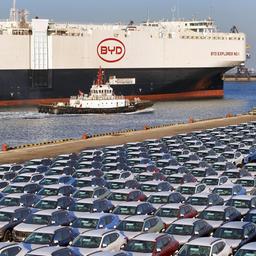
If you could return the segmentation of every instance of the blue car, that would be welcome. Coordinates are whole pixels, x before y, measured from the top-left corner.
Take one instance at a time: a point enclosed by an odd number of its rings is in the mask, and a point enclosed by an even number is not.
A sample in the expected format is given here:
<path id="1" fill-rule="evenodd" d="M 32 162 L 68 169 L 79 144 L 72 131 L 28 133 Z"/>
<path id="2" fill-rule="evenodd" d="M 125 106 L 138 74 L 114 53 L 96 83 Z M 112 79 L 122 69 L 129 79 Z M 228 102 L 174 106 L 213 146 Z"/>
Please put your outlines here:
<path id="1" fill-rule="evenodd" d="M 243 159 L 243 164 L 252 163 L 256 163 L 256 150 L 252 152 L 247 156 Z"/>

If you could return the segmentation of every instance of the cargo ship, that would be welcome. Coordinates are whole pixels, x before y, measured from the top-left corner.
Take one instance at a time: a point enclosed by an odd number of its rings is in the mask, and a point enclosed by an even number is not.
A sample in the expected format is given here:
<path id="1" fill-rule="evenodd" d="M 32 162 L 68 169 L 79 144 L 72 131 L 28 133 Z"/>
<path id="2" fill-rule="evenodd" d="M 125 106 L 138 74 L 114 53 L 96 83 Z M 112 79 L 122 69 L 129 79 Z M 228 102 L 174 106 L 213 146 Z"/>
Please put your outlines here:
<path id="1" fill-rule="evenodd" d="M 74 95 L 80 90 L 88 93 L 99 66 L 103 68 L 116 95 L 123 95 L 128 98 L 139 97 L 144 100 L 173 100 L 203 98 L 218 98 L 223 97 L 223 74 L 228 70 L 244 62 L 246 58 L 246 38 L 244 33 L 225 33 L 217 31 L 215 23 L 212 19 L 199 20 L 160 21 L 156 22 L 148 21 L 137 24 L 131 22 L 127 24 L 86 24 L 56 23 L 46 19 L 35 18 L 28 22 L 25 11 L 18 12 L 13 7 L 9 20 L 0 22 L 0 106 L 47 104 L 60 101 L 68 102 L 70 95 Z"/>

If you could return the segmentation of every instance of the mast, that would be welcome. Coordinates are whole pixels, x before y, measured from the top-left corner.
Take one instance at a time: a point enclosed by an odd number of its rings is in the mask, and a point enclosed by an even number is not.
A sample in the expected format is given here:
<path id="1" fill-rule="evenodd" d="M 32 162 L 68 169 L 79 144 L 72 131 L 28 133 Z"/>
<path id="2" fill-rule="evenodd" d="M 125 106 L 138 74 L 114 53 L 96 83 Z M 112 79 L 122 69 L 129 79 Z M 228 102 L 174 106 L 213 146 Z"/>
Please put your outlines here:
<path id="1" fill-rule="evenodd" d="M 10 18 L 9 16 L 10 21 L 16 22 L 17 20 L 17 15 L 16 4 L 16 0 L 13 0 L 13 4 L 11 9 L 10 10 Z"/>

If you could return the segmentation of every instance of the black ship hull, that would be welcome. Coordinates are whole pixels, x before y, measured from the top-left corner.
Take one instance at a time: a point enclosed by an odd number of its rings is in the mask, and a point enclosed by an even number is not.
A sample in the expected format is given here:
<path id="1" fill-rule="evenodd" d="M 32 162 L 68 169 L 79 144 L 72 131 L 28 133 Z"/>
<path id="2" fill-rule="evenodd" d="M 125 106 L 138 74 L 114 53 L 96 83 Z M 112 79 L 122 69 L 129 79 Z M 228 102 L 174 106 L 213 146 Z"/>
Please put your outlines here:
<path id="1" fill-rule="evenodd" d="M 212 98 L 223 97 L 223 82 L 222 77 L 224 72 L 230 68 L 175 68 L 170 69 L 166 68 L 153 68 L 151 69 L 109 69 L 105 70 L 105 77 L 115 76 L 118 78 L 135 78 L 136 84 L 121 84 L 111 85 L 116 95 L 122 95 L 133 98 L 137 96 L 145 100 L 174 100 L 200 98 Z M 49 103 L 59 101 L 67 101 L 71 95 L 75 95 L 80 91 L 88 93 L 91 85 L 97 74 L 97 69 L 56 69 L 52 70 L 0 70 L 0 106 L 15 105 L 36 105 L 42 103 Z"/>

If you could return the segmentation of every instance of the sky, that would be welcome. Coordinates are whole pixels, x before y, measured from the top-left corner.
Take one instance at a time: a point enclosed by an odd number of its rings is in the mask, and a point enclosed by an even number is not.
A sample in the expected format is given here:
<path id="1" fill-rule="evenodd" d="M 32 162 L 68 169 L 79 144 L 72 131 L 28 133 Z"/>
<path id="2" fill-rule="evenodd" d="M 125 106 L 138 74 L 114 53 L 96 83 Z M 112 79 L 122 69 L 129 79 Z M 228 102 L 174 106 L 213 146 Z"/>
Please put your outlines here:
<path id="1" fill-rule="evenodd" d="M 240 32 L 244 32 L 247 36 L 247 42 L 250 46 L 249 50 L 251 57 L 247 63 L 247 67 L 256 69 L 256 31 L 255 27 L 256 21 L 256 0 L 16 0 L 16 5 L 18 9 L 27 9 L 30 14 L 30 18 L 37 16 L 40 18 L 46 18 L 58 22 L 97 23 L 115 23 L 120 22 L 125 24 L 132 20 L 135 22 L 145 21 L 149 15 L 150 20 L 155 20 L 179 18 L 186 19 L 197 18 L 205 19 L 211 16 L 215 21 L 220 31 L 228 32 L 233 25 L 236 25 Z M 0 20 L 8 18 L 9 14 L 9 10 L 12 5 L 12 0 L 0 0 Z"/>

